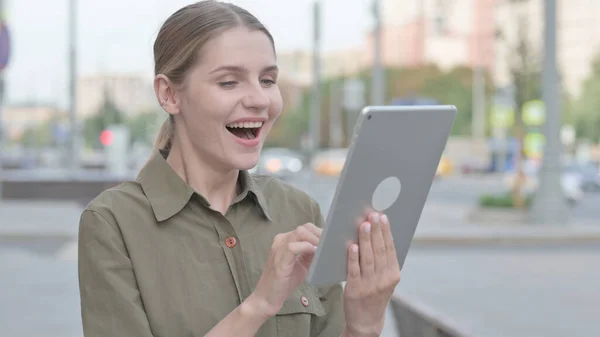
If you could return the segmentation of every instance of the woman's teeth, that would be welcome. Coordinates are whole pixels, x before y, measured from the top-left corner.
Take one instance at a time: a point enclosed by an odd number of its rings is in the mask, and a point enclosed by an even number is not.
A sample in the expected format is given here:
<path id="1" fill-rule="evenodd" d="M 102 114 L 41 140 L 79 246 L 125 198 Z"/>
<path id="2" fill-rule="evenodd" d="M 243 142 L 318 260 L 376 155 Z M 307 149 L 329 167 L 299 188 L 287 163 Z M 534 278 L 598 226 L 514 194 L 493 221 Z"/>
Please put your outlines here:
<path id="1" fill-rule="evenodd" d="M 244 122 L 240 123 L 233 123 L 226 125 L 229 128 L 258 128 L 262 127 L 263 123 L 264 122 Z"/>

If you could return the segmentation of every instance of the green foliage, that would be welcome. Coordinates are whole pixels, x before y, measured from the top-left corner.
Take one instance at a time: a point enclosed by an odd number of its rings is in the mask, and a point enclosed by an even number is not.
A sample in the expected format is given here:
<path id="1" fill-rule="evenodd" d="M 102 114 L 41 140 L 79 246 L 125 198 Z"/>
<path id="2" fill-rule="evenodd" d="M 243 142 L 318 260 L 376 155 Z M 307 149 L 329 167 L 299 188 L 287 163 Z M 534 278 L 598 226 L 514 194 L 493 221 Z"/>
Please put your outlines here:
<path id="1" fill-rule="evenodd" d="M 276 122 L 265 143 L 265 146 L 270 147 L 285 147 L 293 149 L 300 149 L 300 143 L 302 136 L 309 129 L 308 122 L 309 124 L 310 90 L 305 90 L 302 94 L 301 101 L 297 107 L 285 109 L 282 114 Z"/>
<path id="2" fill-rule="evenodd" d="M 480 196 L 479 201 L 479 207 L 498 208 L 515 208 L 515 204 L 513 196 L 510 192 L 505 194 L 493 195 L 488 194 Z M 533 200 L 533 196 L 529 195 L 525 197 L 525 208 L 529 208 L 531 205 Z"/>
<path id="3" fill-rule="evenodd" d="M 155 110 L 148 110 L 135 114 L 132 118 L 127 118 L 124 112 L 120 110 L 112 100 L 105 96 L 104 100 L 97 113 L 86 118 L 83 123 L 83 137 L 88 147 L 95 148 L 100 148 L 100 134 L 110 126 L 123 124 L 127 126 L 130 131 L 131 143 L 142 143 L 151 144 L 158 129 L 159 117 L 159 112 Z"/>
<path id="4" fill-rule="evenodd" d="M 40 124 L 29 126 L 24 129 L 20 139 L 17 140 L 19 144 L 29 148 L 38 148 L 50 146 L 57 145 L 54 138 L 53 131 L 60 121 L 57 117 L 53 116 L 50 120 Z"/>
<path id="5" fill-rule="evenodd" d="M 49 123 L 44 123 L 44 124 L 36 126 L 29 127 L 24 130 L 21 139 L 20 143 L 24 146 L 30 148 L 38 148 L 47 146 L 51 145 L 52 141 L 51 128 Z"/>
<path id="6" fill-rule="evenodd" d="M 600 53 L 598 53 L 592 66 L 592 72 L 588 79 L 583 83 L 582 92 L 579 98 L 573 101 L 570 109 L 578 138 L 582 138 L 590 140 L 594 142 L 600 142 Z"/>
<path id="7" fill-rule="evenodd" d="M 149 110 L 148 111 L 144 111 L 127 120 L 126 123 L 130 130 L 132 143 L 142 143 L 149 144 L 153 143 L 156 134 L 160 126 L 159 123 L 159 111 Z"/>
<path id="8" fill-rule="evenodd" d="M 455 105 L 457 108 L 457 115 L 453 127 L 452 134 L 457 135 L 469 135 L 472 129 L 471 127 L 473 111 L 473 107 L 472 70 L 467 68 L 457 68 L 445 73 L 439 73 L 438 76 L 428 78 L 423 84 L 422 95 L 434 98 L 442 104 Z M 490 89 L 490 84 L 485 86 Z"/>
<path id="9" fill-rule="evenodd" d="M 124 114 L 110 99 L 105 98 L 103 103 L 97 113 L 87 118 L 83 124 L 83 137 L 87 145 L 93 148 L 101 146 L 99 139 L 100 133 L 111 125 L 120 124 L 124 123 L 125 119 Z"/>
<path id="10" fill-rule="evenodd" d="M 468 68 L 457 68 L 446 72 L 433 65 L 428 65 L 423 67 L 411 68 L 385 68 L 385 75 L 387 87 L 386 102 L 398 97 L 405 97 L 418 96 L 436 99 L 441 104 L 455 105 L 458 110 L 452 133 L 456 135 L 467 135 L 471 133 L 472 99 L 472 70 Z M 304 88 L 301 101 L 298 107 L 287 109 L 278 120 L 267 141 L 268 146 L 284 146 L 299 149 L 301 136 L 309 130 L 311 88 Z M 343 77 L 323 79 L 322 83 L 321 96 L 321 146 L 327 146 L 329 139 L 329 130 L 330 86 L 335 81 L 344 81 Z M 365 83 L 365 102 L 369 103 L 371 94 L 371 69 L 365 69 L 355 76 Z M 356 113 L 343 112 L 342 121 L 345 131 L 347 125 L 353 122 L 347 118 L 355 119 Z M 491 92 L 492 85 L 490 79 L 486 78 L 487 93 Z"/>

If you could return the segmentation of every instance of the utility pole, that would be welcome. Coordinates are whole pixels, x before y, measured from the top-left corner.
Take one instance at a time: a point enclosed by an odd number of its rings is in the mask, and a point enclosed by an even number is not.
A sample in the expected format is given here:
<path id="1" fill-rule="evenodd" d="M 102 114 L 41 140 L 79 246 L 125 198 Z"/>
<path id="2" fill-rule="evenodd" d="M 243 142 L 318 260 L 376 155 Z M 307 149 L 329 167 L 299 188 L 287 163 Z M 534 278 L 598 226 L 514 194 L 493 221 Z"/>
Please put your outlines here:
<path id="1" fill-rule="evenodd" d="M 79 145 L 80 137 L 80 130 L 77 115 L 77 91 L 77 9 L 77 0 L 69 0 L 68 6 L 69 28 L 69 37 L 68 35 L 69 47 L 69 103 L 70 135 L 69 168 L 73 175 L 79 168 L 79 162 L 80 149 Z"/>
<path id="2" fill-rule="evenodd" d="M 3 115 L 5 96 L 5 84 L 4 71 L 0 71 L 0 202 L 3 198 L 3 179 L 4 181 L 3 172 L 3 162 L 4 156 L 5 142 L 4 144 L 5 136 L 5 131 L 3 119 Z M 4 22 L 5 20 L 5 7 L 4 0 L 0 0 L 0 20 Z"/>
<path id="3" fill-rule="evenodd" d="M 472 135 L 474 139 L 479 141 L 484 140 L 485 136 L 485 84 L 484 71 L 481 65 L 477 64 L 473 69 L 473 106 Z"/>
<path id="4" fill-rule="evenodd" d="M 310 129 L 309 133 L 312 146 L 311 147 L 311 155 L 315 155 L 320 147 L 321 106 L 321 87 L 320 83 L 321 77 L 320 47 L 321 33 L 320 17 L 321 5 L 320 0 L 315 0 L 313 6 L 313 63 L 312 61 L 313 82 L 310 115 Z"/>
<path id="5" fill-rule="evenodd" d="M 373 0 L 374 31 L 373 30 L 374 49 L 373 70 L 372 77 L 371 100 L 371 105 L 385 105 L 385 81 L 382 67 L 381 52 L 382 47 L 381 34 L 382 36 L 381 28 L 382 24 L 381 15 L 381 0 Z"/>
<path id="6" fill-rule="evenodd" d="M 544 42 L 545 50 L 542 79 L 542 94 L 545 105 L 546 113 L 545 137 L 546 141 L 540 178 L 540 184 L 534 202 L 532 212 L 535 223 L 546 225 L 565 225 L 568 220 L 568 208 L 561 185 L 562 169 L 562 147 L 560 135 L 561 121 L 561 107 L 557 61 L 556 23 L 557 19 L 556 0 L 545 0 L 545 23 Z"/>
<path id="7" fill-rule="evenodd" d="M 485 84 L 484 69 L 482 59 L 482 52 L 485 53 L 482 49 L 482 40 L 480 32 L 476 32 L 476 37 L 475 41 L 477 49 L 475 63 L 473 69 L 472 88 L 473 92 L 472 93 L 472 134 L 473 140 L 483 141 L 485 137 Z"/>
<path id="8" fill-rule="evenodd" d="M 6 83 L 4 73 L 8 65 L 11 55 L 11 46 L 12 44 L 10 30 L 9 32 L 6 16 L 6 0 L 0 0 L 0 22 L 2 26 L 0 28 L 0 201 L 3 196 L 3 160 L 5 155 L 6 141 L 6 131 L 7 129 L 4 124 L 3 111 L 5 106 L 6 90 Z"/>
<path id="9" fill-rule="evenodd" d="M 331 148 L 338 148 L 342 146 L 343 141 L 342 110 L 342 88 L 340 81 L 334 80 L 330 85 L 330 92 L 329 121 L 329 144 Z"/>

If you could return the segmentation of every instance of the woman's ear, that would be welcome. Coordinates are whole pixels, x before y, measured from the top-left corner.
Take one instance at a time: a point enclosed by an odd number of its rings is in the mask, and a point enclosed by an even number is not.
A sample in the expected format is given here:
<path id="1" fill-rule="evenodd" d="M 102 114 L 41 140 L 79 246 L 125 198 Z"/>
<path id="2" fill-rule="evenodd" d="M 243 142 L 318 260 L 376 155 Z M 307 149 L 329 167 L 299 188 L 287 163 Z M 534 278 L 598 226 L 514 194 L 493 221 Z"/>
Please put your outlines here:
<path id="1" fill-rule="evenodd" d="M 155 77 L 154 82 L 154 88 L 156 96 L 160 105 L 165 111 L 171 115 L 175 115 L 179 113 L 180 109 L 177 92 L 173 84 L 165 74 L 160 74 Z"/>

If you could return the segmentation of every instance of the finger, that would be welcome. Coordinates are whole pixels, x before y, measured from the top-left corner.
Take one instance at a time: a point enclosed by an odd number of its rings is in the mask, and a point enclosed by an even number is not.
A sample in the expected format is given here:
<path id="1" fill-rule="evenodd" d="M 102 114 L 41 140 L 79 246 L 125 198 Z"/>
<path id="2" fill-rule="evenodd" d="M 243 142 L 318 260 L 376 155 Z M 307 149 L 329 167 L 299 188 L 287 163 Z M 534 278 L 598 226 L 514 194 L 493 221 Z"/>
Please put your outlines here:
<path id="1" fill-rule="evenodd" d="M 318 227 L 315 225 L 311 223 L 307 223 L 302 226 L 306 228 L 306 229 L 320 238 L 322 234 L 323 230 L 323 229 Z"/>
<path id="2" fill-rule="evenodd" d="M 354 282 L 361 279 L 361 270 L 359 258 L 359 246 L 355 244 L 351 244 L 349 248 L 348 253 L 347 277 L 347 282 Z"/>
<path id="3" fill-rule="evenodd" d="M 372 224 L 371 240 L 373 248 L 374 260 L 374 267 L 376 272 L 385 270 L 387 267 L 387 254 L 381 226 L 381 215 L 378 213 L 371 213 L 370 220 Z"/>
<path id="4" fill-rule="evenodd" d="M 298 242 L 289 242 L 287 245 L 286 250 L 284 254 L 281 263 L 288 264 L 293 262 L 297 259 L 299 255 L 312 255 L 316 251 L 316 247 L 310 243 L 305 241 Z"/>
<path id="5" fill-rule="evenodd" d="M 304 226 L 299 226 L 293 231 L 288 239 L 288 242 L 294 242 L 305 241 L 309 242 L 315 246 L 318 246 L 320 240 L 319 236 L 315 235 L 314 233 L 310 231 Z"/>
<path id="6" fill-rule="evenodd" d="M 358 243 L 359 249 L 360 270 L 362 275 L 368 277 L 374 275 L 374 256 L 372 248 L 371 239 L 371 234 L 372 228 L 371 223 L 366 222 L 361 225 L 360 230 Z"/>
<path id="7" fill-rule="evenodd" d="M 394 242 L 393 237 L 391 230 L 391 225 L 389 222 L 389 218 L 384 214 L 381 218 L 381 226 L 385 245 L 387 254 L 387 258 L 388 266 L 393 266 L 395 267 L 399 265 L 397 258 L 397 255 Z"/>

